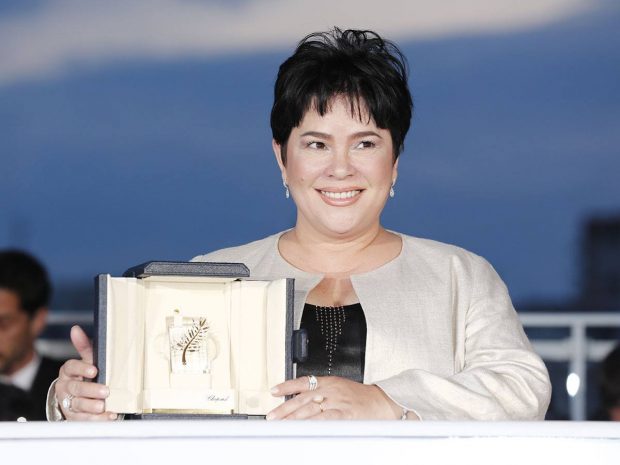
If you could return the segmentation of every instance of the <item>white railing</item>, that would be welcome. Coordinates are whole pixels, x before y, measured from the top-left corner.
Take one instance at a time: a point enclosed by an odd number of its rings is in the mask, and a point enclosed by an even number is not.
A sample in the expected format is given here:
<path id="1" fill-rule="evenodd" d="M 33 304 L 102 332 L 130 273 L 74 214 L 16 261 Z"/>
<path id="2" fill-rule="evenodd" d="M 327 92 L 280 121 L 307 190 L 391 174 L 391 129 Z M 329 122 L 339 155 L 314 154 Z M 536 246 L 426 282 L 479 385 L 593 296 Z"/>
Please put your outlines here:
<path id="1" fill-rule="evenodd" d="M 92 313 L 85 311 L 54 311 L 49 313 L 47 321 L 48 325 L 53 326 L 58 326 L 65 325 L 67 326 L 75 324 L 88 325 L 92 325 L 94 321 Z"/>
<path id="2" fill-rule="evenodd" d="M 523 313 L 519 315 L 524 327 L 569 328 L 571 332 L 567 338 L 556 340 L 542 340 L 530 339 L 537 353 L 546 361 L 563 361 L 569 363 L 569 372 L 575 375 L 575 391 L 570 393 L 570 420 L 585 421 L 586 415 L 587 361 L 596 362 L 602 360 L 618 341 L 612 340 L 608 341 L 588 340 L 586 336 L 586 328 L 603 327 L 620 327 L 620 313 Z"/>
<path id="3" fill-rule="evenodd" d="M 618 341 L 588 340 L 586 336 L 586 328 L 601 327 L 620 327 L 620 313 L 521 313 L 520 318 L 524 327 L 559 328 L 569 328 L 570 332 L 568 338 L 552 340 L 530 338 L 536 352 L 546 361 L 569 362 L 569 372 L 576 375 L 579 384 L 570 399 L 570 420 L 582 421 L 586 419 L 586 401 L 587 365 L 588 361 L 596 362 L 602 360 Z M 92 314 L 85 312 L 57 311 L 50 314 L 48 320 L 50 326 L 92 325 L 93 321 Z M 37 342 L 38 349 L 43 352 L 59 358 L 67 358 L 75 356 L 76 352 L 68 341 L 47 340 L 43 339 Z"/>
<path id="4" fill-rule="evenodd" d="M 69 327 L 76 324 L 84 326 L 93 326 L 93 317 L 92 313 L 85 311 L 53 311 L 48 314 L 47 323 L 48 327 L 60 326 L 61 327 Z M 42 353 L 58 359 L 67 359 L 77 356 L 77 353 L 68 339 L 64 340 L 40 338 L 36 342 L 37 349 Z"/>

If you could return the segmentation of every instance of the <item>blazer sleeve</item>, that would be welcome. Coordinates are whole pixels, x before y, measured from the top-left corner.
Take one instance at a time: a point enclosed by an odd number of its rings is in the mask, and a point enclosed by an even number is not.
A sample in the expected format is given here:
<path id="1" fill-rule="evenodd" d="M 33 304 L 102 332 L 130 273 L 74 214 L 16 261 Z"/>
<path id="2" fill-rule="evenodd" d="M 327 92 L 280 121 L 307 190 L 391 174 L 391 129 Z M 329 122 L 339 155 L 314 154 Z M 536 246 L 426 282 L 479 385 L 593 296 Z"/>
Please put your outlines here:
<path id="1" fill-rule="evenodd" d="M 469 303 L 464 319 L 464 328 L 456 329 L 464 331 L 464 364 L 453 376 L 440 376 L 431 372 L 418 369 L 405 370 L 397 375 L 374 383 L 401 407 L 416 413 L 421 420 L 543 420 L 550 400 L 551 387 L 546 367 L 541 359 L 533 350 L 524 332 L 504 284 L 490 264 L 480 257 L 471 254 L 473 282 Z"/>

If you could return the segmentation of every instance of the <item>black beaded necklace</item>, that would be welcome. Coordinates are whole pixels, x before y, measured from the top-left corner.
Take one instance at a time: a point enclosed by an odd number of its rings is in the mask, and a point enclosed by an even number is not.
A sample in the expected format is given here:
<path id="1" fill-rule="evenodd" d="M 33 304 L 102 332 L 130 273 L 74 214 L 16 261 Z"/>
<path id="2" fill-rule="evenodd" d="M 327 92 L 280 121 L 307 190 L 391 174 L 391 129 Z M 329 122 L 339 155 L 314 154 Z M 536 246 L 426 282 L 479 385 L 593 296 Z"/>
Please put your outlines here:
<path id="1" fill-rule="evenodd" d="M 322 306 L 316 306 L 315 311 L 315 316 L 320 328 L 320 331 L 324 341 L 325 349 L 328 355 L 328 375 L 332 375 L 333 359 L 338 347 L 339 338 L 342 336 L 343 326 L 346 321 L 346 314 L 343 306 L 328 307 Z"/>

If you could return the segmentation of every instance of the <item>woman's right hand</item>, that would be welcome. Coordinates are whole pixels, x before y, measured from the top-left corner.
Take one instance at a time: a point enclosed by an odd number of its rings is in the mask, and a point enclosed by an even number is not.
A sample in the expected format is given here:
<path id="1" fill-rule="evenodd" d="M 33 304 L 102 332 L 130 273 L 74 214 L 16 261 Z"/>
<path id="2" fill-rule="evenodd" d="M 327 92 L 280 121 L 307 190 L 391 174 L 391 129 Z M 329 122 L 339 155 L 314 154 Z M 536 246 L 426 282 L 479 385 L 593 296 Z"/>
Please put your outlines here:
<path id="1" fill-rule="evenodd" d="M 55 394 L 64 417 L 71 421 L 100 421 L 113 420 L 117 419 L 117 413 L 105 412 L 105 400 L 109 394 L 109 390 L 107 386 L 89 381 L 95 378 L 98 369 L 93 365 L 93 348 L 85 332 L 78 326 L 72 326 L 71 331 L 71 340 L 82 360 L 69 360 L 63 364 L 59 372 L 59 377 L 55 387 Z M 70 408 L 66 409 L 63 405 L 64 398 L 70 398 Z"/>

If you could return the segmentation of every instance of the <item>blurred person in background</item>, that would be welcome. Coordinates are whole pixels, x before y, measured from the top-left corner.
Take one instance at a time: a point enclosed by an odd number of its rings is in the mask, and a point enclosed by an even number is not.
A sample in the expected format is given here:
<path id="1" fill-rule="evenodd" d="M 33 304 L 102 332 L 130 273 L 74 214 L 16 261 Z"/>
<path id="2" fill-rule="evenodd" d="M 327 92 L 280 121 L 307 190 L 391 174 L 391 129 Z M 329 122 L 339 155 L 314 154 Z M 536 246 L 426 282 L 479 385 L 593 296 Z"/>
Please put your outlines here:
<path id="1" fill-rule="evenodd" d="M 28 420 L 45 420 L 45 400 L 50 383 L 56 377 L 62 362 L 51 359 L 38 354 L 35 348 L 35 341 L 45 327 L 51 291 L 51 287 L 46 270 L 35 258 L 26 253 L 15 250 L 0 251 L 0 421 L 14 421 L 20 418 Z"/>
<path id="2" fill-rule="evenodd" d="M 609 353 L 601 363 L 600 368 L 600 384 L 601 406 L 601 411 L 595 419 L 599 420 L 620 421 L 620 343 Z"/>

